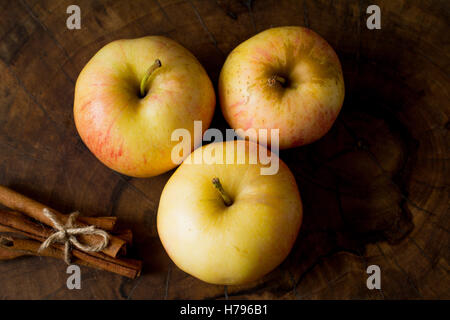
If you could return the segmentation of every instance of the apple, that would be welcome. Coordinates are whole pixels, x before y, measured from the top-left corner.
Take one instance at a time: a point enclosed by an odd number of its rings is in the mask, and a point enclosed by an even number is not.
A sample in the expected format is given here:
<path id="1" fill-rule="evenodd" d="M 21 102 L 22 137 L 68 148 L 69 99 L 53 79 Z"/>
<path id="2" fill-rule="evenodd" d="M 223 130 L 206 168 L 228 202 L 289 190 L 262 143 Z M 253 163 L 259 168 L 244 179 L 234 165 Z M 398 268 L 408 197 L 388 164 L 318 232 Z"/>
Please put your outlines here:
<path id="1" fill-rule="evenodd" d="M 159 236 L 168 255 L 180 269 L 206 282 L 214 284 L 233 285 L 251 282 L 265 275 L 281 263 L 289 253 L 296 239 L 302 220 L 302 203 L 295 179 L 287 166 L 281 160 L 278 172 L 273 175 L 261 175 L 260 170 L 262 166 L 259 161 L 253 164 L 248 160 L 258 152 L 251 145 L 259 147 L 268 152 L 265 148 L 252 142 L 245 141 L 245 152 L 235 152 L 229 157 L 231 161 L 215 161 L 213 155 L 223 155 L 223 159 L 227 159 L 228 147 L 235 149 L 236 141 L 213 143 L 197 149 L 188 156 L 168 181 L 163 190 L 159 205 L 157 217 L 157 228 Z M 193 161 L 199 153 L 203 153 L 203 162 Z M 271 157 L 277 157 L 272 152 Z"/>
<path id="2" fill-rule="evenodd" d="M 324 39 L 310 29 L 299 27 L 278 27 L 263 31 L 237 46 L 228 56 L 220 74 L 219 83 L 219 93 L 221 108 L 225 118 L 232 128 L 245 130 L 252 129 L 279 129 L 279 148 L 284 149 L 304 145 L 319 139 L 330 129 L 340 110 L 344 99 L 344 84 L 341 66 L 336 53 Z M 249 137 L 257 141 L 259 136 Z"/>
<path id="3" fill-rule="evenodd" d="M 193 134 L 195 120 L 202 121 L 204 131 L 208 128 L 214 112 L 215 102 L 215 93 L 211 82 L 203 67 L 189 51 L 173 40 L 159 36 L 149 36 L 144 38 L 119 40 L 111 42 L 98 51 L 82 70 L 76 82 L 74 105 L 74 116 L 76 127 L 83 141 L 93 154 L 108 167 L 123 174 L 136 177 L 151 177 L 165 172 L 178 165 L 171 160 L 171 150 L 179 142 L 171 140 L 171 134 L 175 129 L 184 128 Z M 195 147 L 192 141 L 190 151 Z"/>

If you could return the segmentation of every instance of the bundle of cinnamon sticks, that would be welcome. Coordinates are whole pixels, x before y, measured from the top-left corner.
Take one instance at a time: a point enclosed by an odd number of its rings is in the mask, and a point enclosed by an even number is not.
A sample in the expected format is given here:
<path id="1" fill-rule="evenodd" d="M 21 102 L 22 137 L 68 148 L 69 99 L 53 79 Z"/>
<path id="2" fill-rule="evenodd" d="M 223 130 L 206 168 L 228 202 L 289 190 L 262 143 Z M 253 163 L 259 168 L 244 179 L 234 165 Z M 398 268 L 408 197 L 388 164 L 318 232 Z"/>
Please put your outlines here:
<path id="1" fill-rule="evenodd" d="M 44 213 L 44 209 L 50 210 L 61 223 L 66 223 L 68 216 L 58 212 L 40 203 L 3 186 L 0 186 L 0 204 L 8 209 L 0 209 L 0 260 L 7 260 L 26 255 L 36 255 L 64 259 L 64 245 L 60 243 L 53 243 L 47 248 L 39 250 L 42 243 L 55 231 L 52 222 Z M 71 249 L 72 263 L 101 269 L 133 279 L 139 276 L 142 268 L 142 261 L 122 257 L 126 254 L 126 247 L 132 243 L 132 230 L 120 230 L 117 226 L 117 217 L 79 217 L 76 225 L 81 227 L 92 225 L 109 233 L 109 242 L 102 252 L 85 252 L 76 248 Z M 100 236 L 93 234 L 84 234 L 77 237 L 79 241 L 89 245 L 94 245 L 103 240 Z"/>

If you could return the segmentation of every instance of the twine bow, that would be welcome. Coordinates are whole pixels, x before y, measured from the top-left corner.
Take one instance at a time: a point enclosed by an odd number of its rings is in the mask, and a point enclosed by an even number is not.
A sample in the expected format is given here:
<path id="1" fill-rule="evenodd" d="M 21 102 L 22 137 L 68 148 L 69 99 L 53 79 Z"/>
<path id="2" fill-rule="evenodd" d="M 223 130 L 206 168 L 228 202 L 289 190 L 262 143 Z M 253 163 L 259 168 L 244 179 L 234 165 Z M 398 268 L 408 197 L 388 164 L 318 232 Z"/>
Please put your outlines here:
<path id="1" fill-rule="evenodd" d="M 68 219 L 65 225 L 61 224 L 53 213 L 44 207 L 43 214 L 50 220 L 57 231 L 48 237 L 40 246 L 39 251 L 43 250 L 55 242 L 63 242 L 65 247 L 64 250 L 64 260 L 67 264 L 71 264 L 71 253 L 72 245 L 84 252 L 97 252 L 101 251 L 109 245 L 109 234 L 103 230 L 95 228 L 93 225 L 85 227 L 78 227 L 74 224 L 80 212 L 75 212 L 69 215 Z M 92 245 L 87 245 L 80 243 L 76 237 L 78 235 L 98 235 L 103 237 L 103 241 Z"/>

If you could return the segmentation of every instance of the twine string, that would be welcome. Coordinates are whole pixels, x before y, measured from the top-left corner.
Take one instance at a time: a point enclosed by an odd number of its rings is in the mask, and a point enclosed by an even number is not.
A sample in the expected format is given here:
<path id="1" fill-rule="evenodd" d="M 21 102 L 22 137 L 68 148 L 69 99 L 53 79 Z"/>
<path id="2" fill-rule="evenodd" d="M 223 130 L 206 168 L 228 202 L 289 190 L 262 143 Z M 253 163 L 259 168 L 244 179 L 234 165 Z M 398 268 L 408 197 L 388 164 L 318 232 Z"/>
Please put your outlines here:
<path id="1" fill-rule="evenodd" d="M 77 227 L 75 222 L 80 212 L 75 212 L 69 215 L 68 220 L 64 226 L 51 211 L 44 207 L 43 213 L 52 223 L 56 231 L 45 240 L 41 245 L 39 249 L 39 252 L 49 247 L 52 243 L 57 242 L 64 243 L 64 260 L 67 264 L 71 264 L 71 256 L 72 246 L 85 252 L 97 252 L 101 251 L 108 246 L 110 237 L 106 231 L 94 227 L 96 226 Z M 103 237 L 103 241 L 90 245 L 84 244 L 78 241 L 77 236 L 79 235 L 98 235 Z"/>

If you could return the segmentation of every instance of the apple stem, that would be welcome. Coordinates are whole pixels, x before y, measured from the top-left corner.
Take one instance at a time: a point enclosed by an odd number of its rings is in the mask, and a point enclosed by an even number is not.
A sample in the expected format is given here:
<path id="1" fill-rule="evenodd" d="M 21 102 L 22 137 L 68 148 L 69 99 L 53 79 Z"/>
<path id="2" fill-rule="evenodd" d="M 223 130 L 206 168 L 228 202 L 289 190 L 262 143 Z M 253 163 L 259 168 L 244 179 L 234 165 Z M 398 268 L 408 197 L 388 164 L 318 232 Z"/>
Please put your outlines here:
<path id="1" fill-rule="evenodd" d="M 281 85 L 285 84 L 286 80 L 286 79 L 282 77 L 277 75 L 274 75 L 268 79 L 268 82 L 269 86 L 274 86 L 278 83 L 282 84 Z"/>
<path id="2" fill-rule="evenodd" d="M 221 183 L 220 182 L 219 178 L 215 177 L 212 180 L 212 182 L 214 186 L 219 192 L 226 206 L 230 206 L 232 204 L 232 200 L 229 196 L 225 191 Z"/>
<path id="3" fill-rule="evenodd" d="M 144 77 L 141 81 L 140 86 L 140 93 L 141 97 L 145 97 L 146 93 L 146 88 L 148 80 L 153 72 L 162 65 L 160 60 L 158 59 L 156 59 L 152 66 L 149 67 Z"/>

